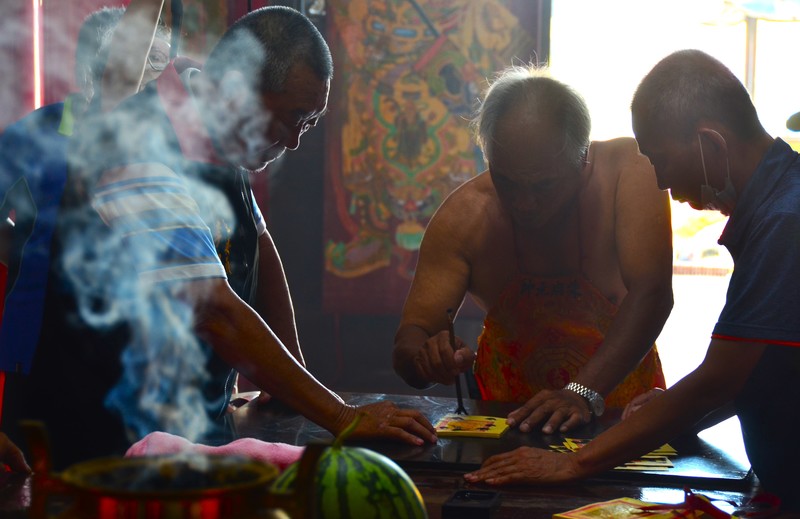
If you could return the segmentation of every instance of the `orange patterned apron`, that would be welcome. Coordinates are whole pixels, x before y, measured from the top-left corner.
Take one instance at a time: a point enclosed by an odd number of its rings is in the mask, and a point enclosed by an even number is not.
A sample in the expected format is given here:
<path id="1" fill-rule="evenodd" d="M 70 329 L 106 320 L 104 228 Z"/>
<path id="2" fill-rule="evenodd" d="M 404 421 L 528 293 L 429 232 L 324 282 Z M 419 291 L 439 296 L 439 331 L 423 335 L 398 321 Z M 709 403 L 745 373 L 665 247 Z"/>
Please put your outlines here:
<path id="1" fill-rule="evenodd" d="M 521 276 L 506 288 L 498 302 L 488 313 L 485 319 L 483 331 L 478 340 L 478 350 L 474 368 L 479 389 L 484 400 L 524 402 L 542 389 L 561 389 L 574 378 L 582 367 L 601 345 L 618 308 L 581 275 L 572 277 L 544 278 Z M 654 387 L 665 388 L 665 382 L 657 350 L 654 344 L 638 367 L 623 380 L 606 398 L 606 405 L 611 408 L 622 408 L 634 397 Z"/>

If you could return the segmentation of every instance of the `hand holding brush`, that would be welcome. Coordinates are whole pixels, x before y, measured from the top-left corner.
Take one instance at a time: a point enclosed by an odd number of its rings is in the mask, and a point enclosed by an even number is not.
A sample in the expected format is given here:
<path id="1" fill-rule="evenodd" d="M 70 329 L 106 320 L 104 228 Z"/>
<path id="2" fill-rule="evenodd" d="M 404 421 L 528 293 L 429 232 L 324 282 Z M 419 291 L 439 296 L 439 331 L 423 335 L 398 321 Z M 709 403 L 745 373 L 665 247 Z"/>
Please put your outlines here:
<path id="1" fill-rule="evenodd" d="M 456 410 L 456 414 L 468 414 L 463 404 L 463 400 L 460 377 L 460 373 L 455 376 L 455 383 L 458 406 Z M 454 321 L 452 309 L 447 309 L 448 323 L 448 329 L 450 344 L 454 352 L 458 350 L 456 343 L 454 328 Z"/>

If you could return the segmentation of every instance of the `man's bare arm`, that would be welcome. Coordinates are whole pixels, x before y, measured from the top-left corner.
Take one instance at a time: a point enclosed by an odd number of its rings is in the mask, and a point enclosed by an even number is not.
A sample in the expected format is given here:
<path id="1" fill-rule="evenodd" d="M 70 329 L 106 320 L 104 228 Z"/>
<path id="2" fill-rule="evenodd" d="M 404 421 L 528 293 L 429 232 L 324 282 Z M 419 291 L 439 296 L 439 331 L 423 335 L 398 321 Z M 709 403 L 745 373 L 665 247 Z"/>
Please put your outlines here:
<path id="1" fill-rule="evenodd" d="M 265 231 L 258 237 L 259 253 L 258 280 L 256 290 L 256 297 L 253 308 L 269 326 L 301 366 L 305 368 L 306 364 L 300 347 L 295 318 L 294 310 L 288 285 L 280 256 L 269 232 Z M 237 392 L 247 392 L 260 389 L 241 374 L 237 378 Z M 261 395 L 267 400 L 270 395 Z"/>
<path id="2" fill-rule="evenodd" d="M 653 399 L 631 416 L 600 435 L 577 453 L 566 455 L 550 451 L 525 447 L 487 459 L 479 470 L 464 476 L 470 483 L 482 481 L 495 485 L 524 483 L 528 484 L 559 483 L 581 479 L 612 468 L 662 445 L 689 428 L 708 414 L 732 401 L 741 390 L 764 351 L 765 344 L 715 340 L 711 342 L 705 359 L 699 367 L 660 396 Z"/>
<path id="3" fill-rule="evenodd" d="M 393 352 L 393 365 L 396 372 L 412 387 L 424 388 L 438 382 L 452 384 L 455 374 L 462 371 L 471 364 L 473 356 L 469 349 L 460 339 L 456 338 L 456 343 L 460 353 L 456 358 L 449 341 L 447 310 L 457 311 L 466 295 L 469 281 L 470 267 L 464 255 L 463 229 L 458 228 L 457 222 L 467 208 L 459 205 L 459 198 L 451 196 L 440 208 L 429 223 L 422 242 L 414 278 L 404 306 L 400 324 L 395 336 Z"/>
<path id="4" fill-rule="evenodd" d="M 580 464 L 586 473 L 594 473 L 614 466 L 672 439 L 702 420 L 711 413 L 729 404 L 741 390 L 763 353 L 765 344 L 713 339 L 704 360 L 699 367 L 658 398 L 649 403 L 620 424 L 597 438 L 598 442 L 590 451 L 580 457 Z"/>
<path id="5" fill-rule="evenodd" d="M 264 232 L 259 237 L 259 261 L 257 290 L 254 308 L 265 321 L 301 366 L 307 366 L 300 347 L 292 301 L 282 262 L 269 232 Z"/>
<path id="6" fill-rule="evenodd" d="M 260 388 L 275 396 L 311 420 L 335 434 L 340 433 L 361 411 L 366 415 L 354 433 L 356 437 L 382 437 L 419 445 L 426 441 L 435 442 L 436 438 L 431 425 L 418 411 L 399 409 L 387 402 L 356 408 L 345 404 L 340 397 L 325 387 L 305 369 L 285 347 L 258 314 L 235 294 L 224 278 L 187 282 L 184 287 L 183 297 L 195 306 L 195 330 L 199 337 L 208 342 L 221 358 Z"/>
<path id="7" fill-rule="evenodd" d="M 647 353 L 660 333 L 672 307 L 672 256 L 670 210 L 668 194 L 658 190 L 652 168 L 646 158 L 639 154 L 634 141 L 615 141 L 613 165 L 622 169 L 616 190 L 614 231 L 621 274 L 628 292 L 621 303 L 602 344 L 572 380 L 605 396 L 615 388 L 636 366 Z M 542 429 L 547 435 L 559 429 L 563 432 L 588 421 L 591 416 L 585 399 L 570 391 L 541 391 L 519 409 L 508 415 L 511 425 L 519 425 L 522 431 L 528 431 L 535 424 L 544 422 Z"/>
<path id="8" fill-rule="evenodd" d="M 646 354 L 659 335 L 671 311 L 673 303 L 672 284 L 672 246 L 670 209 L 668 193 L 658 190 L 652 167 L 644 156 L 628 152 L 622 165 L 623 171 L 619 180 L 615 205 L 615 234 L 621 274 L 628 292 L 621 304 L 602 345 L 574 380 L 607 396 L 636 366 Z"/>
<path id="9" fill-rule="evenodd" d="M 308 418 L 331 430 L 336 430 L 354 416 L 339 417 L 344 412 L 342 400 L 307 373 L 259 315 L 235 294 L 223 278 L 209 281 L 195 281 L 188 297 L 195 301 L 196 327 L 199 336 L 208 342 L 229 365 L 233 366 L 259 387 L 279 397 L 289 405 L 299 410 L 303 409 Z"/>

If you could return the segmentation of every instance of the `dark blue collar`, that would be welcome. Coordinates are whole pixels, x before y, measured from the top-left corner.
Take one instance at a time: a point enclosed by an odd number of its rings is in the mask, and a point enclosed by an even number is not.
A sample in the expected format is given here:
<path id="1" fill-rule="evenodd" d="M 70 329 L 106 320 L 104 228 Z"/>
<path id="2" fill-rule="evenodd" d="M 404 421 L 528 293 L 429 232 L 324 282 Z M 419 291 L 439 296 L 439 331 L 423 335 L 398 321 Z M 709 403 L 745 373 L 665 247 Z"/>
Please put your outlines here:
<path id="1" fill-rule="evenodd" d="M 739 243 L 764 200 L 770 197 L 787 171 L 798 159 L 798 154 L 783 139 L 777 138 L 762 158 L 756 169 L 744 188 L 718 242 L 730 250 Z"/>

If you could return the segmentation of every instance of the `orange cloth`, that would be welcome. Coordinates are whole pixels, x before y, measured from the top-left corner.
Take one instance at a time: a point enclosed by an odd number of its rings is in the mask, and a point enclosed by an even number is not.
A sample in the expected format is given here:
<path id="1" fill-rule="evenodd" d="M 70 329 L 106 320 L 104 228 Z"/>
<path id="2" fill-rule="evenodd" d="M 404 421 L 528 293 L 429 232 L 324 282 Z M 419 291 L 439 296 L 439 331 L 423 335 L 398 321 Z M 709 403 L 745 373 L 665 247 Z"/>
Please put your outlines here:
<path id="1" fill-rule="evenodd" d="M 496 305 L 487 313 L 483 331 L 478 340 L 478 350 L 474 368 L 477 382 L 483 398 L 489 400 L 524 402 L 542 389 L 561 389 L 577 375 L 580 369 L 601 345 L 618 309 L 582 276 L 559 278 L 533 278 L 529 276 L 521 276 L 505 289 Z M 655 344 L 637 368 L 606 397 L 606 405 L 611 408 L 622 408 L 634 397 L 654 387 L 665 388 L 665 382 Z"/>

